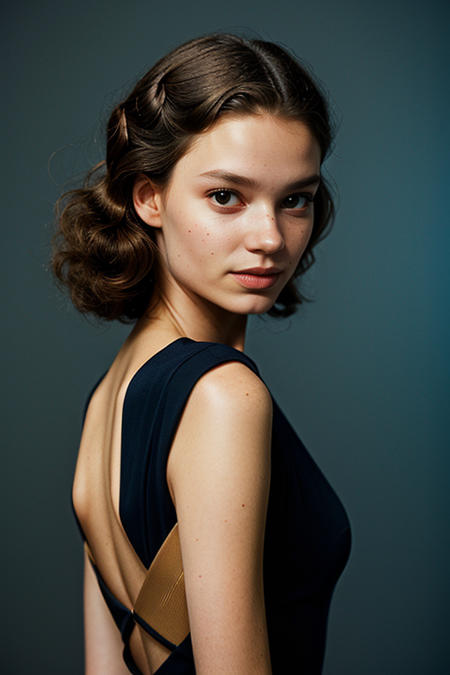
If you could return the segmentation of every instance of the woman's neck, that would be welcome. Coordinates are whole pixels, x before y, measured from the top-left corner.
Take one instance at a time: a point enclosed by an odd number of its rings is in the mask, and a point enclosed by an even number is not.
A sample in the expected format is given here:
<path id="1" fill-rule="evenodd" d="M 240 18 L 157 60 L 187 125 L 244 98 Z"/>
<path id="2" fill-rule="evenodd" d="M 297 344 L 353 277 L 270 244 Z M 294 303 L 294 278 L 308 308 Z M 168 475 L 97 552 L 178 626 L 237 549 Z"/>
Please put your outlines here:
<path id="1" fill-rule="evenodd" d="M 187 337 L 193 340 L 215 342 L 229 345 L 240 351 L 244 351 L 247 316 L 228 312 L 208 303 L 200 305 L 196 303 L 186 302 L 179 307 L 179 303 L 172 303 L 160 293 L 156 292 L 146 313 L 138 323 L 142 330 L 167 334 L 172 340 L 181 337 Z"/>

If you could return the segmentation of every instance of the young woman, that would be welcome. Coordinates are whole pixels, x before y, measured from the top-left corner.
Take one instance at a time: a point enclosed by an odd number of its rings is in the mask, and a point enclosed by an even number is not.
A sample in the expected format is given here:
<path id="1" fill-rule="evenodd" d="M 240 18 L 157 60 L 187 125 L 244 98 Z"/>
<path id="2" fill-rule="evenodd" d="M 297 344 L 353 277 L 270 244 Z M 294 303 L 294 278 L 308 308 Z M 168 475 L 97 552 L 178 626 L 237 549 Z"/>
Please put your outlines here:
<path id="1" fill-rule="evenodd" d="M 349 523 L 340 502 L 270 396 L 253 362 L 243 354 L 248 314 L 290 315 L 302 298 L 293 281 L 314 262 L 312 251 L 333 216 L 333 203 L 320 169 L 332 142 L 327 104 L 314 81 L 287 52 L 275 44 L 228 35 L 211 35 L 184 44 L 157 63 L 113 111 L 107 129 L 107 159 L 89 175 L 85 187 L 65 195 L 59 214 L 60 230 L 55 243 L 54 266 L 58 279 L 68 285 L 76 308 L 104 319 L 136 321 L 135 327 L 91 397 L 87 409 L 74 482 L 73 503 L 87 547 L 85 579 L 86 673 L 92 675 L 144 674 L 217 675 L 320 674 L 323 663 L 327 618 L 333 589 L 349 555 Z M 177 523 L 190 633 L 170 638 L 141 611 L 141 592 L 148 568 Z"/>

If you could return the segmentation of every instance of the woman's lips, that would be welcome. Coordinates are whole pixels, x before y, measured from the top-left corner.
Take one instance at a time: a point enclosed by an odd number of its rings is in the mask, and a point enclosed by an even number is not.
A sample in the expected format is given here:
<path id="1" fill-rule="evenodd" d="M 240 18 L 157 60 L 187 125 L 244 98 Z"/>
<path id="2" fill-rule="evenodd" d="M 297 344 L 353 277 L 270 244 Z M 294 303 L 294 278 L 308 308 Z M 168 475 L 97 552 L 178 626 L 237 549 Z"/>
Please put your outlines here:
<path id="1" fill-rule="evenodd" d="M 231 273 L 238 283 L 247 288 L 256 289 L 267 289 L 275 285 L 279 278 L 282 270 L 275 268 L 253 268 Z"/>

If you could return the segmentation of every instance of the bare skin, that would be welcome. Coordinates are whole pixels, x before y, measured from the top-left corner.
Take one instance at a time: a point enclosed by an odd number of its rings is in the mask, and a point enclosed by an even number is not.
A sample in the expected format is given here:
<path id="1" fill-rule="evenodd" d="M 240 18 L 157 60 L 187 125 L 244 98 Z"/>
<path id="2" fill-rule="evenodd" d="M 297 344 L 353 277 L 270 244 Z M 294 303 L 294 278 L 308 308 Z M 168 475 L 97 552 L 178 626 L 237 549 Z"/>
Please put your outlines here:
<path id="1" fill-rule="evenodd" d="M 100 572 L 114 596 L 131 609 L 145 575 L 145 568 L 131 547 L 120 522 L 119 510 L 121 417 L 124 397 L 131 378 L 148 359 L 179 337 L 224 343 L 243 351 L 247 314 L 268 311 L 295 269 L 310 236 L 313 220 L 313 205 L 303 194 L 314 195 L 319 182 L 320 156 L 318 145 L 304 124 L 263 115 L 227 118 L 199 137 L 176 166 L 168 189 L 158 192 L 146 177 L 136 179 L 134 194 L 135 208 L 144 222 L 155 229 L 160 256 L 156 290 L 148 313 L 138 322 L 91 400 L 84 428 L 74 484 L 74 505 Z M 260 379 L 240 362 L 229 362 L 210 371 L 197 382 L 186 405 L 171 449 L 167 469 L 167 480 L 178 518 L 189 615 L 196 670 L 199 675 L 270 675 L 271 669 L 264 604 L 262 558 L 270 475 L 271 397 Z M 105 605 L 89 564 L 85 576 L 86 675 L 123 675 L 128 672 L 121 658 L 121 637 Z M 134 630 L 130 645 L 134 659 L 144 675 L 153 674 L 170 653 L 138 628 Z"/>

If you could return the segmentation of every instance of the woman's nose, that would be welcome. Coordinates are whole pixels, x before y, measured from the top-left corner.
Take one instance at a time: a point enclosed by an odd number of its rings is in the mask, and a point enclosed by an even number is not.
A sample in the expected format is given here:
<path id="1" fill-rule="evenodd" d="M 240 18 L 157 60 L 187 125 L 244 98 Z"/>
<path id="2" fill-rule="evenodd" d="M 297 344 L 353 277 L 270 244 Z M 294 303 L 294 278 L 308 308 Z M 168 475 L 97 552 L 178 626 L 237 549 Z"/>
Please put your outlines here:
<path id="1" fill-rule="evenodd" d="M 270 255 L 284 249 L 285 243 L 275 212 L 264 210 L 265 213 L 253 214 L 252 220 L 246 240 L 246 245 L 247 249 L 256 252 L 260 251 Z"/>

